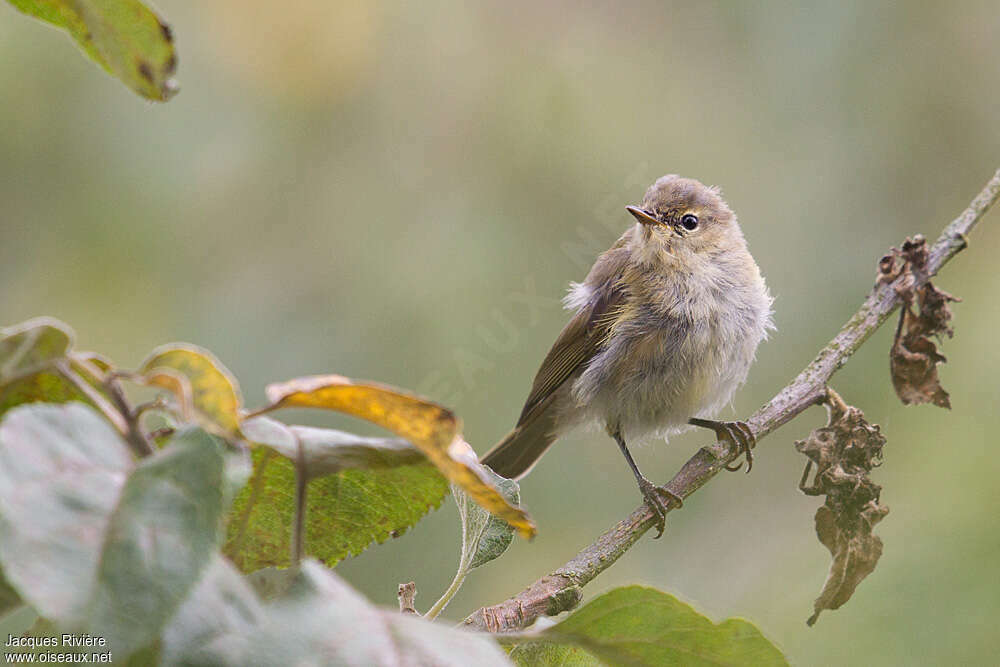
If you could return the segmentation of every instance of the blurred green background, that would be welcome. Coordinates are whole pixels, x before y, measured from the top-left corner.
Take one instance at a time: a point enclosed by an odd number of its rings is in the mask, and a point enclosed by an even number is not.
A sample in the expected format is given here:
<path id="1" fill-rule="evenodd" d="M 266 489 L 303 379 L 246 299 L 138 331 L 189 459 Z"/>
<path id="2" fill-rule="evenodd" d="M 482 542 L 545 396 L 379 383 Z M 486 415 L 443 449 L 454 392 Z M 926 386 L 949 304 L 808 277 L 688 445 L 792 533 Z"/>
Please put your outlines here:
<path id="1" fill-rule="evenodd" d="M 731 415 L 747 415 L 789 380 L 852 314 L 874 281 L 877 257 L 911 233 L 936 236 L 1000 165 L 1000 12 L 995 3 L 635 3 L 391 3 L 162 0 L 158 5 L 178 37 L 180 94 L 166 105 L 149 105 L 81 56 L 69 38 L 0 5 L 0 325 L 47 313 L 73 324 L 81 343 L 132 367 L 156 344 L 183 339 L 211 348 L 240 378 L 249 404 L 260 404 L 266 382 L 331 371 L 412 388 L 449 405 L 465 418 L 467 439 L 482 453 L 512 426 L 537 366 L 566 319 L 557 300 L 631 221 L 624 211 L 657 176 L 673 171 L 722 186 L 774 294 L 778 330 L 764 346 Z M 891 325 L 878 332 L 832 383 L 888 435 L 885 465 L 874 474 L 892 511 L 878 529 L 886 548 L 879 567 L 844 608 L 805 626 L 830 562 L 811 525 L 818 502 L 795 489 L 805 460 L 791 445 L 825 419 L 815 408 L 760 444 L 753 475 L 724 475 L 672 514 L 664 540 L 645 539 L 585 591 L 587 596 L 632 581 L 672 591 L 716 620 L 735 615 L 752 619 L 800 665 L 995 664 L 1000 607 L 999 458 L 995 452 L 1000 361 L 996 346 L 1000 213 L 992 212 L 938 283 L 962 298 L 941 374 L 955 408 L 903 407 L 893 394 L 887 370 Z M 498 602 L 560 564 L 639 503 L 634 482 L 610 439 L 582 432 L 559 443 L 521 487 L 541 535 L 471 576 L 445 615 L 458 620 L 480 604 Z M 337 568 L 372 599 L 394 605 L 396 583 L 415 579 L 425 609 L 448 584 L 458 557 L 458 514 L 450 500 L 408 533 Z M 689 434 L 635 453 L 647 476 L 664 481 L 705 439 Z M 311 414 L 301 419 L 364 430 L 365 426 Z"/>

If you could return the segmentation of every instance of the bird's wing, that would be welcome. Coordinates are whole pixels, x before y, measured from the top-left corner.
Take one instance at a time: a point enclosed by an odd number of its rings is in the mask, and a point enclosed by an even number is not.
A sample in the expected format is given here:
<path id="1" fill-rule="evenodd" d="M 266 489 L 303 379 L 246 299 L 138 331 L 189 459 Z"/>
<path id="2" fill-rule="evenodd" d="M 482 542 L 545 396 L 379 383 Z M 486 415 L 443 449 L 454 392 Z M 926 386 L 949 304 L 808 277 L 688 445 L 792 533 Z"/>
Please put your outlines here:
<path id="1" fill-rule="evenodd" d="M 600 349 L 610 330 L 616 311 L 625 303 L 625 292 L 618 282 L 629 256 L 624 235 L 610 250 L 601 255 L 584 282 L 593 289 L 593 296 L 588 304 L 582 307 L 564 328 L 548 353 L 535 377 L 532 388 L 518 421 L 519 426 L 529 420 L 533 412 L 581 366 L 591 359 Z"/>

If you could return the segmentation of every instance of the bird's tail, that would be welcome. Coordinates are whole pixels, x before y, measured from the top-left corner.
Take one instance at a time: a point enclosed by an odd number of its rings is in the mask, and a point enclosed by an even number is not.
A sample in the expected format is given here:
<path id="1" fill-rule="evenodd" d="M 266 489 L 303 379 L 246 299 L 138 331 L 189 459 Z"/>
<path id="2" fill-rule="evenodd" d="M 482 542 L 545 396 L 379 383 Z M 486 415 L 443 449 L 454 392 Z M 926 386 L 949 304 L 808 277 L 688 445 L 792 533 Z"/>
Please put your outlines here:
<path id="1" fill-rule="evenodd" d="M 481 463 L 493 469 L 497 474 L 510 479 L 518 479 L 527 474 L 556 439 L 554 414 L 552 410 L 544 410 L 520 424 L 486 454 L 481 458 Z"/>

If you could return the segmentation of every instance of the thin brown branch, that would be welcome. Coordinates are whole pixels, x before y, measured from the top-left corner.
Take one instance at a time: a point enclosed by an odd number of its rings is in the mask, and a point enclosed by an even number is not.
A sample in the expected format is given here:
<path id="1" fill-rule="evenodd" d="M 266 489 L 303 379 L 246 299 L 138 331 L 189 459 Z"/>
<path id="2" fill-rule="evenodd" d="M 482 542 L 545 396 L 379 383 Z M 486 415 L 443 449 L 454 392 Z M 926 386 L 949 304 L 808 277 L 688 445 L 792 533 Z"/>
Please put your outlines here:
<path id="1" fill-rule="evenodd" d="M 543 615 L 553 615 L 575 608 L 582 596 L 581 589 L 620 558 L 655 522 L 652 512 L 644 504 L 602 535 L 563 566 L 538 580 L 516 596 L 493 606 L 480 608 L 464 620 L 464 625 L 492 632 L 522 630 Z M 832 340 L 801 373 L 746 421 L 759 441 L 825 397 L 829 379 L 867 339 L 883 324 L 901 304 L 894 283 L 877 284 L 859 309 Z M 918 286 L 923 284 L 956 254 L 967 246 L 966 236 L 1000 196 L 1000 169 L 966 210 L 946 227 L 931 249 L 926 274 L 918 277 Z M 739 453 L 724 443 L 718 442 L 699 450 L 664 487 L 684 499 L 691 495 L 738 457 Z"/>
<path id="2" fill-rule="evenodd" d="M 124 434 L 125 439 L 135 455 L 141 458 L 149 456 L 155 453 L 155 449 L 141 428 L 140 416 L 126 398 L 117 373 L 109 373 L 104 383 L 104 387 L 112 402 L 126 422 L 126 430 Z"/>

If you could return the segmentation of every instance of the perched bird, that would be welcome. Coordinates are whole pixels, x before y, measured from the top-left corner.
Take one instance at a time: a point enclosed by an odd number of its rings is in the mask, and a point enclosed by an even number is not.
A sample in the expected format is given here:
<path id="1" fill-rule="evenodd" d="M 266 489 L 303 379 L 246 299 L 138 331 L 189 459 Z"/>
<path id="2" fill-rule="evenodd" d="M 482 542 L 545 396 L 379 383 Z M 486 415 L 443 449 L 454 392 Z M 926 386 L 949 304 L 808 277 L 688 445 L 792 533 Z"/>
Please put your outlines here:
<path id="1" fill-rule="evenodd" d="M 596 422 L 616 441 L 638 483 L 642 495 L 658 519 L 659 536 L 663 531 L 667 503 L 681 504 L 681 498 L 652 484 L 639 470 L 625 443 L 654 436 L 665 437 L 696 426 L 708 428 L 745 454 L 749 473 L 755 436 L 744 423 L 711 420 L 744 381 L 759 345 L 771 327 L 771 298 L 758 267 L 749 252 L 735 215 L 720 196 L 720 191 L 692 179 L 667 174 L 646 191 L 642 204 L 625 208 L 637 220 L 608 251 L 601 254 L 582 283 L 572 283 L 564 304 L 575 312 L 542 362 L 515 428 L 481 460 L 499 474 L 514 479 L 525 476 L 554 441 L 575 426 Z"/>

